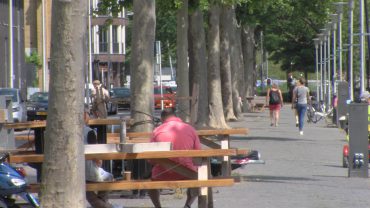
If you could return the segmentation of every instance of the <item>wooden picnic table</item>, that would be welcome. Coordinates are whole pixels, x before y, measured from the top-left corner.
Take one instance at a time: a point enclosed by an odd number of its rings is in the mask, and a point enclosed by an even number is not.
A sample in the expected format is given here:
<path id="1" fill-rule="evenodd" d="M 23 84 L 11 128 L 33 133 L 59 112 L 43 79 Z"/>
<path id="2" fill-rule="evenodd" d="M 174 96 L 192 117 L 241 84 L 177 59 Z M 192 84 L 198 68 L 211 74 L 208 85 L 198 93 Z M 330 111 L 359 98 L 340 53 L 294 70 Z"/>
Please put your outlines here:
<path id="1" fill-rule="evenodd" d="M 125 181 L 103 182 L 98 182 L 88 183 L 86 189 L 90 191 L 111 190 L 140 189 L 153 189 L 176 188 L 200 187 L 200 194 L 198 200 L 198 207 L 203 208 L 207 208 L 210 201 L 208 194 L 208 187 L 223 186 L 232 186 L 234 183 L 234 179 L 230 178 L 219 178 L 211 179 L 209 160 L 210 157 L 221 156 L 227 156 L 236 155 L 236 149 L 220 149 L 216 150 L 212 149 L 207 150 L 180 150 L 160 151 L 156 151 L 136 153 L 124 153 L 120 152 L 108 153 L 89 153 L 85 154 L 85 159 L 88 160 L 98 159 L 107 160 L 142 159 L 148 159 L 165 167 L 169 167 L 180 174 L 184 175 L 191 178 L 191 180 L 173 181 L 157 181 L 139 180 Z M 14 163 L 22 163 L 26 162 L 31 163 L 42 163 L 44 160 L 44 154 L 32 154 L 34 153 L 20 154 L 12 153 L 9 158 L 9 162 Z M 198 171 L 196 172 L 178 164 L 168 158 L 175 158 L 177 157 L 192 157 L 198 166 Z M 39 186 L 38 184 L 33 186 L 34 191 L 39 191 Z"/>

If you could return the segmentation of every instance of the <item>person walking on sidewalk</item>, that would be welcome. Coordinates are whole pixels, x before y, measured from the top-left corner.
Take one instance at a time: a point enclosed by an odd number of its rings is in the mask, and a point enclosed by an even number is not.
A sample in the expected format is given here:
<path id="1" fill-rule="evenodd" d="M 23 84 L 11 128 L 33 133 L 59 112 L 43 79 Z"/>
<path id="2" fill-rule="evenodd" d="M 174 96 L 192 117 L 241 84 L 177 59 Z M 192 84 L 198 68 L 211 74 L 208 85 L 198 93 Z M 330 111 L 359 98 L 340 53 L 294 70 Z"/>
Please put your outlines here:
<path id="1" fill-rule="evenodd" d="M 280 115 L 280 110 L 283 105 L 283 99 L 281 91 L 278 87 L 276 83 L 273 83 L 270 89 L 268 89 L 266 99 L 266 103 L 268 103 L 270 112 L 270 116 L 271 126 L 278 126 L 279 119 Z"/>
<path id="2" fill-rule="evenodd" d="M 299 125 L 299 134 L 302 135 L 303 135 L 303 131 L 304 119 L 307 108 L 307 104 L 309 100 L 309 87 L 308 89 L 305 85 L 306 82 L 304 78 L 302 76 L 298 81 L 297 86 L 293 91 L 293 100 L 297 99 L 296 107 L 297 113 L 298 111 Z M 292 103 L 292 108 L 294 108 L 294 103 Z"/>

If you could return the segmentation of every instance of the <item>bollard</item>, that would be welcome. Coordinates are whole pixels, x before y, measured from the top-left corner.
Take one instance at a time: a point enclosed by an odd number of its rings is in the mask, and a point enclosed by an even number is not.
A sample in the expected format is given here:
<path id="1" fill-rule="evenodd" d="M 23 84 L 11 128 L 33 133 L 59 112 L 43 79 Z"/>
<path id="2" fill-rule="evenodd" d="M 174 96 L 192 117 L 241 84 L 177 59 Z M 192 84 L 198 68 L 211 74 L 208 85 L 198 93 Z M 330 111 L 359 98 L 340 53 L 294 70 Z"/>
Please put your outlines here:
<path id="1" fill-rule="evenodd" d="M 7 96 L 4 95 L 0 96 L 0 146 L 0 150 L 13 150 L 16 148 L 15 145 L 14 130 L 12 129 L 6 129 L 3 124 L 6 123 L 13 123 L 12 108 L 12 96 Z"/>
<path id="2" fill-rule="evenodd" d="M 341 128 L 341 129 L 345 129 L 346 128 L 348 107 L 346 102 L 348 98 L 348 83 L 344 81 L 342 81 L 338 83 L 338 94 L 337 113 L 337 118 L 336 123 L 337 121 L 337 126 Z"/>
<path id="3" fill-rule="evenodd" d="M 368 178 L 368 117 L 368 103 L 352 103 L 348 105 L 349 119 L 348 118 L 349 137 L 349 164 L 348 177 L 355 177 Z"/>

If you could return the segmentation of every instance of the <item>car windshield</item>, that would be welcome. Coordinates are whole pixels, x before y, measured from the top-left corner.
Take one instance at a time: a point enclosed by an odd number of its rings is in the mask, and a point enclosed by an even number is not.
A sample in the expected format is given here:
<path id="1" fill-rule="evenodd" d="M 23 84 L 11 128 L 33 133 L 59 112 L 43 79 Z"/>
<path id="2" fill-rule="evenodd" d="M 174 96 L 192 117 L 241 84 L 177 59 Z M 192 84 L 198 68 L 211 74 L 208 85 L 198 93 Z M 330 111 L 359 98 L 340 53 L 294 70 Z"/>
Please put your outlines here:
<path id="1" fill-rule="evenodd" d="M 17 98 L 17 90 L 13 89 L 0 89 L 0 95 L 7 95 L 12 96 L 12 102 L 16 102 L 18 101 Z"/>
<path id="2" fill-rule="evenodd" d="M 29 100 L 29 101 L 34 102 L 42 102 L 47 103 L 48 101 L 48 93 L 42 92 L 39 92 L 35 93 L 32 95 L 31 96 Z"/>
<path id="3" fill-rule="evenodd" d="M 114 88 L 112 89 L 113 93 L 112 96 L 119 97 L 129 97 L 130 95 L 130 90 L 126 88 Z"/>

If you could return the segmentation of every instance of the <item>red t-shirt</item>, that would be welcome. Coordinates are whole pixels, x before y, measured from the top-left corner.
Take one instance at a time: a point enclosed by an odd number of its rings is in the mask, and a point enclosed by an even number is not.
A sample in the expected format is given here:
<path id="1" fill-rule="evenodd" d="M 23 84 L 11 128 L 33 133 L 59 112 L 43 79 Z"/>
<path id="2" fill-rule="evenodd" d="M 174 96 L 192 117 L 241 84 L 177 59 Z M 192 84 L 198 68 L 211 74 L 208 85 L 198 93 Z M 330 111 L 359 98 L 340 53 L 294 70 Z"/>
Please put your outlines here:
<path id="1" fill-rule="evenodd" d="M 165 122 L 154 130 L 150 142 L 172 142 L 172 150 L 197 150 L 201 149 L 200 141 L 194 128 L 190 125 L 183 122 L 180 118 L 173 116 L 174 117 L 167 118 Z M 155 164 L 152 170 L 152 180 L 175 180 L 188 179 L 188 177 L 183 176 L 173 171 L 166 169 L 159 165 Z M 172 158 L 170 159 L 193 170 L 197 172 L 197 167 L 193 163 L 191 158 Z"/>

